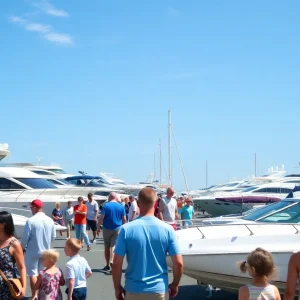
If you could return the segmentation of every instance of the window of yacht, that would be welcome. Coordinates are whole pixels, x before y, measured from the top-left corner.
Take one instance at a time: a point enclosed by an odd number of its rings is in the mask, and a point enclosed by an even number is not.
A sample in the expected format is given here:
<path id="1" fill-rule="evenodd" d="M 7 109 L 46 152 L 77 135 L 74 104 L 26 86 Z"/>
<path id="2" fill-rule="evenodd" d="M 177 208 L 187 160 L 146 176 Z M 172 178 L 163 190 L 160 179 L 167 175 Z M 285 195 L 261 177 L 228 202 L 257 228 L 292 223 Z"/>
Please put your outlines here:
<path id="1" fill-rule="evenodd" d="M 287 194 L 291 192 L 292 190 L 292 189 L 277 187 L 272 187 L 268 188 L 264 188 L 253 191 L 255 193 L 281 193 L 285 194 L 285 193 Z"/>
<path id="2" fill-rule="evenodd" d="M 61 181 L 51 179 L 47 179 L 47 181 L 49 181 L 51 183 L 55 185 L 63 185 L 63 183 L 59 182 Z"/>
<path id="3" fill-rule="evenodd" d="M 49 188 L 56 189 L 57 187 L 45 179 L 41 178 L 14 178 L 17 180 L 34 189 L 47 189 Z"/>
<path id="4" fill-rule="evenodd" d="M 246 188 L 241 191 L 242 192 L 249 192 L 254 190 L 258 188 L 257 186 L 253 186 Z"/>
<path id="5" fill-rule="evenodd" d="M 245 220 L 255 221 L 264 217 L 278 210 L 284 209 L 286 207 L 293 206 L 291 205 L 295 205 L 299 202 L 289 201 L 282 201 L 267 205 L 249 214 L 242 218 Z"/>
<path id="6" fill-rule="evenodd" d="M 59 174 L 67 174 L 64 170 L 60 169 L 51 169 L 53 168 L 49 169 L 49 171 Z"/>
<path id="7" fill-rule="evenodd" d="M 287 208 L 273 214 L 264 218 L 258 220 L 258 221 L 263 222 L 267 222 L 286 223 L 299 223 L 300 221 L 300 204 L 299 202 L 294 205 L 287 207 Z"/>
<path id="8" fill-rule="evenodd" d="M 0 190 L 19 190 L 24 189 L 26 188 L 8 179 L 4 178 L 0 178 Z"/>
<path id="9" fill-rule="evenodd" d="M 32 172 L 39 175 L 54 175 L 50 172 L 49 172 L 42 170 L 31 170 L 31 172 Z"/>

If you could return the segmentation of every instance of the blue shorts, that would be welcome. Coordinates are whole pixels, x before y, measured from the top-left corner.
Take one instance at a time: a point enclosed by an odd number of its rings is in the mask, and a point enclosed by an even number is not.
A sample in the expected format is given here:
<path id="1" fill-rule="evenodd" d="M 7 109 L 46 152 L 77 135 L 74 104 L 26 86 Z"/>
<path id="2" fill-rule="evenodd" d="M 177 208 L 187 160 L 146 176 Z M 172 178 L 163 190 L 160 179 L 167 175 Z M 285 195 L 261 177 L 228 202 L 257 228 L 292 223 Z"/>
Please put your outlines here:
<path id="1" fill-rule="evenodd" d="M 87 294 L 87 288 L 85 287 L 81 287 L 83 288 L 74 288 L 73 291 L 72 296 L 72 300 L 86 300 Z M 68 287 L 66 290 L 66 294 L 68 294 Z"/>

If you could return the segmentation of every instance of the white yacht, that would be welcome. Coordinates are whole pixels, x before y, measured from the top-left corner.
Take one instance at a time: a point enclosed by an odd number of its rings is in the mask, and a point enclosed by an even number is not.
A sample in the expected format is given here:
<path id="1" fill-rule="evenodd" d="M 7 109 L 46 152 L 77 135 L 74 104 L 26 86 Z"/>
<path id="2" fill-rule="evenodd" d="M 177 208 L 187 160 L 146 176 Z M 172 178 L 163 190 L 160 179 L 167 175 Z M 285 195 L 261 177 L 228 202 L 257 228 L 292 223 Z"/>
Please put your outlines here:
<path id="1" fill-rule="evenodd" d="M 52 211 L 55 206 L 55 202 L 61 202 L 63 207 L 65 202 L 70 201 L 77 202 L 77 198 L 80 196 L 84 196 L 81 191 L 74 188 L 61 188 L 59 189 L 54 185 L 45 179 L 34 173 L 24 168 L 0 167 L 0 206 L 5 207 L 17 208 L 20 209 L 29 208 L 29 203 L 33 200 L 38 198 L 44 202 L 44 210 L 47 215 L 51 215 Z M 107 199 L 107 196 L 103 196 L 99 195 L 97 200 L 101 203 Z"/>
<path id="2" fill-rule="evenodd" d="M 246 260 L 248 254 L 257 247 L 261 247 L 272 252 L 278 272 L 273 279 L 281 292 L 285 289 L 288 262 L 292 253 L 299 251 L 300 247 L 300 240 L 299 236 L 300 228 L 300 196 L 298 193 L 298 198 L 288 198 L 276 203 L 254 211 L 242 220 L 237 220 L 233 223 L 219 225 L 203 226 L 180 230 L 176 232 L 177 237 L 183 255 L 184 265 L 184 274 L 196 279 L 199 284 L 203 284 L 212 285 L 225 290 L 236 290 L 241 286 L 249 283 L 249 275 L 241 273 L 238 267 L 238 263 Z"/>
<path id="3" fill-rule="evenodd" d="M 212 193 L 202 196 L 194 196 L 193 199 L 194 203 L 198 205 L 208 213 L 212 216 L 217 216 L 231 214 L 241 213 L 250 209 L 256 206 L 259 206 L 279 201 L 287 196 L 295 187 L 295 183 L 276 181 L 278 182 L 274 182 L 250 187 L 240 191 L 228 192 L 220 192 Z"/>
<path id="4" fill-rule="evenodd" d="M 17 238 L 21 238 L 22 235 L 24 230 L 24 227 L 28 218 L 30 218 L 32 216 L 32 212 L 28 210 L 22 209 L 15 209 L 8 207 L 0 207 L 0 211 L 5 211 L 9 212 L 12 216 L 15 228 L 15 237 Z M 66 227 L 55 223 L 55 227 L 56 231 L 66 231 L 67 229 Z"/>
<path id="5" fill-rule="evenodd" d="M 48 176 L 52 178 L 63 179 L 69 176 L 74 176 L 71 174 L 69 174 L 65 172 L 62 168 L 57 165 L 37 165 L 29 163 L 9 163 L 11 164 L 6 164 L 2 166 L 23 168 L 33 172 L 39 175 L 41 175 Z"/>

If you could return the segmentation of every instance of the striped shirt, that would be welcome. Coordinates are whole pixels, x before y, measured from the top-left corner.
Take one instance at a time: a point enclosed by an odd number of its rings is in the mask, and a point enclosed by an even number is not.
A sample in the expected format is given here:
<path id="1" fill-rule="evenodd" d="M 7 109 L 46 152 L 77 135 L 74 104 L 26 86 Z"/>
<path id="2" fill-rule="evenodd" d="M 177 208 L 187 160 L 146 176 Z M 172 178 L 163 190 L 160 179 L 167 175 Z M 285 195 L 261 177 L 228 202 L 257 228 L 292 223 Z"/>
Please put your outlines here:
<path id="1" fill-rule="evenodd" d="M 249 292 L 249 300 L 276 300 L 275 293 L 275 286 L 273 285 L 268 284 L 267 286 L 263 287 L 257 287 L 253 285 L 247 285 Z"/>

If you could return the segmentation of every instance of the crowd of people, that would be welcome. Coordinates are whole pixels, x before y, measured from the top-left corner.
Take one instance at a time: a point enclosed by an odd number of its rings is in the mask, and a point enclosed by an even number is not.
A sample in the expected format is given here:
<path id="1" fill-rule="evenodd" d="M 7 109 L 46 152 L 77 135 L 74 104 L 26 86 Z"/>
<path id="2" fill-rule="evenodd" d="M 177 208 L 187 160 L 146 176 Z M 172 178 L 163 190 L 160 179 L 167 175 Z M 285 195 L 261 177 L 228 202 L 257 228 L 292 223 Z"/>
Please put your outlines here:
<path id="1" fill-rule="evenodd" d="M 176 296 L 183 271 L 183 262 L 175 232 L 176 228 L 177 220 L 182 219 L 184 227 L 192 226 L 194 217 L 194 211 L 191 198 L 187 197 L 174 200 L 174 189 L 168 187 L 166 197 L 157 196 L 156 192 L 151 188 L 144 188 L 139 192 L 138 199 L 134 196 L 126 197 L 122 199 L 115 193 L 110 193 L 108 202 L 103 205 L 98 219 L 99 207 L 92 194 L 88 194 L 88 200 L 85 204 L 82 197 L 78 197 L 78 203 L 73 207 L 71 202 L 67 202 L 67 208 L 63 210 L 57 202 L 51 218 L 45 215 L 43 211 L 43 201 L 35 199 L 31 203 L 32 217 L 27 220 L 20 242 L 14 236 L 14 224 L 11 214 L 4 211 L 0 212 L 0 300 L 22 299 L 25 295 L 27 275 L 29 279 L 31 291 L 31 300 L 63 300 L 62 286 L 66 286 L 67 300 L 87 300 L 87 278 L 93 274 L 86 259 L 79 254 L 85 242 L 88 252 L 98 236 L 102 231 L 105 249 L 104 253 L 106 264 L 102 271 L 111 272 L 115 291 L 116 300 L 165 300 Z M 269 284 L 269 280 L 275 269 L 272 254 L 260 248 L 258 248 L 249 254 L 246 260 L 240 264 L 240 269 L 243 273 L 247 272 L 252 278 L 252 283 L 239 289 L 239 300 L 276 300 L 281 299 L 278 289 L 273 285 Z M 56 237 L 55 222 L 67 226 L 67 238 L 64 249 L 64 253 L 69 259 L 64 270 L 57 267 L 59 252 L 51 248 L 52 243 Z M 300 271 L 300 253 L 296 253 L 291 257 L 288 269 L 287 286 L 284 300 L 293 300 Z M 13 298 L 6 279 L 19 278 L 20 286 L 17 296 Z M 173 265 L 173 279 L 169 284 L 168 279 L 167 254 Z M 127 266 L 125 274 L 125 285 L 121 286 L 122 268 L 125 255 L 127 260 Z M 74 225 L 76 239 L 70 236 Z M 90 230 L 92 231 L 92 241 L 87 237 Z"/>

